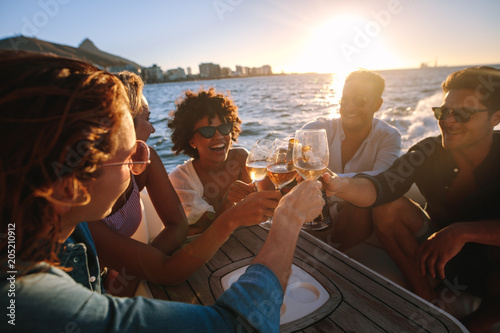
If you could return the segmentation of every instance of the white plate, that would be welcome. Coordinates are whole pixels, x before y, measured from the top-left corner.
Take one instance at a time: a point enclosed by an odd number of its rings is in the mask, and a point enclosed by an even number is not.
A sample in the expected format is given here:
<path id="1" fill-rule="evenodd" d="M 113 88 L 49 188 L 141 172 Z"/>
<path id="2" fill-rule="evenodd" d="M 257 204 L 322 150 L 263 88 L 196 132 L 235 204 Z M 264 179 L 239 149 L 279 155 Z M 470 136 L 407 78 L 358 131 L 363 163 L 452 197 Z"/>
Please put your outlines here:
<path id="1" fill-rule="evenodd" d="M 280 324 L 285 324 L 301 318 L 315 311 L 323 305 L 331 297 L 326 290 L 317 280 L 308 273 L 296 265 L 292 265 L 292 273 L 289 279 L 281 311 Z M 248 265 L 240 268 L 223 276 L 221 280 L 223 290 L 228 289 L 247 269 Z"/>

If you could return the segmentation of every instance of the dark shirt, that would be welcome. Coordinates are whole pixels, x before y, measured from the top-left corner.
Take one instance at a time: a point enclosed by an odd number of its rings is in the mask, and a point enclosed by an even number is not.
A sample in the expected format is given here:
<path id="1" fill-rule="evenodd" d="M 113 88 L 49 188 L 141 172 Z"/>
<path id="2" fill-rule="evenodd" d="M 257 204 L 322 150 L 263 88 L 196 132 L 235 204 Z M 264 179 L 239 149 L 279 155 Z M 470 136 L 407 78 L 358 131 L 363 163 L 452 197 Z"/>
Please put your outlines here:
<path id="1" fill-rule="evenodd" d="M 375 176 L 360 174 L 355 177 L 365 177 L 374 183 L 377 193 L 377 198 L 373 206 L 380 205 L 394 200 L 404 195 L 414 182 L 426 200 L 426 209 L 431 219 L 438 227 L 443 228 L 455 222 L 477 221 L 491 219 L 500 219 L 500 131 L 493 131 L 493 141 L 490 151 L 484 160 L 474 171 L 474 177 L 476 184 L 476 191 L 462 199 L 460 203 L 449 205 L 446 201 L 446 193 L 459 171 L 455 161 L 450 151 L 443 148 L 441 142 L 441 136 L 424 139 L 409 149 L 407 153 L 397 159 L 387 171 Z"/>

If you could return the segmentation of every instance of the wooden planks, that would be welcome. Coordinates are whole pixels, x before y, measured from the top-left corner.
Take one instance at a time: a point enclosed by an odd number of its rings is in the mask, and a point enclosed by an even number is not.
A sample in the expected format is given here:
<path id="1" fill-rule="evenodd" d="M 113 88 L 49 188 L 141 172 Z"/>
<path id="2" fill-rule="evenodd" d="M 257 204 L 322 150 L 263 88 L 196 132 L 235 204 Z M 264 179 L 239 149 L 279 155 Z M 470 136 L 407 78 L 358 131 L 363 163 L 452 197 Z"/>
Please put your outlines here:
<path id="1" fill-rule="evenodd" d="M 375 273 L 310 235 L 302 231 L 298 241 L 293 263 L 312 275 L 328 291 L 330 298 L 323 306 L 309 315 L 280 327 L 281 332 L 431 332 L 467 332 L 457 321 L 445 313 Z M 220 280 L 227 273 L 249 264 L 261 248 L 269 232 L 257 226 L 237 229 L 215 255 L 197 272 L 184 283 L 173 287 L 152 286 L 153 296 L 158 298 L 195 304 L 211 305 L 223 292 Z"/>

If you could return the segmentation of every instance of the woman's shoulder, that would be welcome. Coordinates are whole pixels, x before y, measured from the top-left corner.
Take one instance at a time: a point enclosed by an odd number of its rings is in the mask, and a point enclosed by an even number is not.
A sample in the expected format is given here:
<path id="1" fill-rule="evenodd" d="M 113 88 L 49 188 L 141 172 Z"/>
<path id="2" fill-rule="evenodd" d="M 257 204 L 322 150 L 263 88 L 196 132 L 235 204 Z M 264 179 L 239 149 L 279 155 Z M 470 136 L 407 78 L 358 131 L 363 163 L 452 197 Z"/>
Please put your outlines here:
<path id="1" fill-rule="evenodd" d="M 244 164 L 248 155 L 248 150 L 242 147 L 234 147 L 230 149 L 228 155 L 228 159 L 232 159 L 239 160 L 243 161 Z"/>
<path id="2" fill-rule="evenodd" d="M 238 179 L 239 179 L 245 182 L 251 182 L 250 176 L 246 173 L 246 162 L 249 152 L 245 148 L 241 147 L 235 147 L 230 149 L 227 160 L 229 164 L 226 164 L 226 169 L 231 171 L 238 175 Z"/>

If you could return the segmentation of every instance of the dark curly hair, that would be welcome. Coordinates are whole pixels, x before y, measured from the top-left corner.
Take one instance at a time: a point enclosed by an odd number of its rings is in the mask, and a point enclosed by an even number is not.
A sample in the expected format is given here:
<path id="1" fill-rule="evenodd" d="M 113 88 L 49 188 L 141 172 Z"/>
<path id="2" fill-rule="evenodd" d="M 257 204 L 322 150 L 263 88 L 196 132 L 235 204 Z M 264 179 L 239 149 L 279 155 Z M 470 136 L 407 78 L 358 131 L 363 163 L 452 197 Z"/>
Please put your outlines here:
<path id="1" fill-rule="evenodd" d="M 233 122 L 234 126 L 231 132 L 232 140 L 236 142 L 241 130 L 240 126 L 241 121 L 238 117 L 238 111 L 231 98 L 228 91 L 226 95 L 217 91 L 212 87 L 207 90 L 200 89 L 197 93 L 190 91 L 185 92 L 185 97 L 176 101 L 176 110 L 170 113 L 171 118 L 168 122 L 168 126 L 172 131 L 171 138 L 173 145 L 172 150 L 177 155 L 183 153 L 195 159 L 199 158 L 199 154 L 197 150 L 192 147 L 189 142 L 192 138 L 195 123 L 206 116 L 210 119 L 214 119 L 217 115 L 223 122 Z"/>

